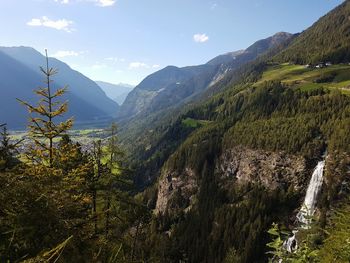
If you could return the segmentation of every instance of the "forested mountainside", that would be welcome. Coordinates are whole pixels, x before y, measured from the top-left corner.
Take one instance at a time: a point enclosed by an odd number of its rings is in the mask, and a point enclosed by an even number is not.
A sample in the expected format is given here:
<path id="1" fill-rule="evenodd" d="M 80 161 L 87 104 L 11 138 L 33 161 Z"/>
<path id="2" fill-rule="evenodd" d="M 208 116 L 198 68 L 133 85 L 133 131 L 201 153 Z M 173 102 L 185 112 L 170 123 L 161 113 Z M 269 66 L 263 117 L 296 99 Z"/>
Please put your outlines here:
<path id="1" fill-rule="evenodd" d="M 146 159 L 142 166 L 144 179 L 151 179 L 161 168 L 161 177 L 154 187 L 149 188 L 144 193 L 156 216 L 150 230 L 159 250 L 153 252 L 171 262 L 183 261 L 198 262 L 265 262 L 268 249 L 265 245 L 271 238 L 267 232 L 273 221 L 291 230 L 297 210 L 301 206 L 313 169 L 326 152 L 325 177 L 316 215 L 318 224 L 308 233 L 300 234 L 301 243 L 308 249 L 307 262 L 321 260 L 310 252 L 328 250 L 322 244 L 332 237 L 323 234 L 318 228 L 328 228 L 333 209 L 346 200 L 349 171 L 349 102 L 350 68 L 346 63 L 320 68 L 289 64 L 289 59 L 276 61 L 297 43 L 310 35 L 327 20 L 329 24 L 339 12 L 349 15 L 348 8 L 350 2 L 346 2 L 294 39 L 278 54 L 270 53 L 257 62 L 247 66 L 239 81 L 227 85 L 224 91 L 204 102 L 186 109 L 179 118 L 171 120 L 171 125 L 164 129 L 165 121 L 159 127 L 149 132 L 152 139 L 146 147 L 140 150 Z M 313 63 L 309 58 L 309 53 L 305 52 L 302 58 L 305 63 Z M 334 56 L 343 50 L 339 45 L 333 52 Z"/>
<path id="2" fill-rule="evenodd" d="M 250 49 L 254 56 L 230 71 L 211 86 L 213 63 L 219 63 L 245 55 L 246 51 L 220 56 L 205 65 L 185 68 L 168 67 L 147 77 L 129 96 L 129 103 L 134 97 L 136 106 L 128 123 L 128 115 L 119 115 L 121 122 L 121 146 L 118 142 L 116 124 L 99 133 L 97 139 L 85 152 L 82 145 L 72 141 L 68 135 L 73 120 L 55 122 L 67 111 L 66 104 L 58 102 L 65 92 L 61 89 L 50 95 L 49 89 L 37 89 L 37 100 L 43 107 L 34 107 L 24 101 L 23 105 L 38 115 L 28 127 L 31 143 L 23 148 L 24 155 L 16 156 L 17 142 L 10 140 L 4 125 L 0 138 L 0 185 L 6 185 L 0 195 L 0 261 L 9 262 L 202 262 L 206 263 L 299 262 L 349 262 L 350 190 L 350 67 L 346 51 L 339 41 L 344 38 L 344 31 L 334 29 L 332 37 L 335 43 L 319 48 L 317 41 L 311 41 L 302 48 L 303 39 L 311 39 L 318 28 L 347 28 L 349 21 L 340 17 L 350 17 L 350 1 L 346 1 L 302 33 L 295 35 L 280 33 L 274 36 L 276 40 L 259 41 Z M 160 100 L 152 106 L 162 92 L 174 91 L 185 82 L 190 93 L 200 87 L 200 94 L 185 95 L 177 106 L 174 101 Z M 296 60 L 291 57 L 296 47 L 311 52 L 299 52 Z M 143 101 L 136 93 L 142 91 L 147 95 Z M 315 62 L 321 58 L 333 63 Z M 44 76 L 50 75 L 50 69 L 45 69 Z M 132 149 L 124 155 L 123 148 Z M 55 103 L 54 111 L 49 105 Z"/>
<path id="3" fill-rule="evenodd" d="M 350 45 L 349 47 L 350 39 L 350 21 L 349 19 L 350 5 L 348 0 L 346 1 L 318 21 L 309 29 L 301 33 L 301 35 L 285 50 L 279 54 L 276 58 L 277 61 L 288 61 L 301 64 L 313 63 L 317 63 L 329 61 L 334 63 L 345 62 L 350 62 Z"/>
<path id="4" fill-rule="evenodd" d="M 23 128 L 25 124 L 26 116 L 25 112 L 16 100 L 20 93 L 22 98 L 31 101 L 36 98 L 32 90 L 43 84 L 43 79 L 40 73 L 40 66 L 45 65 L 45 57 L 35 50 L 27 47 L 1 47 L 0 49 L 1 61 L 0 59 L 1 75 L 0 82 L 1 86 L 1 90 L 6 96 L 0 96 L 0 105 L 1 109 L 0 114 L 2 120 L 7 123 L 12 128 Z M 69 92 L 65 98 L 71 102 L 70 113 L 76 118 L 77 124 L 86 122 L 90 123 L 100 118 L 110 118 L 116 115 L 119 105 L 105 95 L 105 94 L 97 84 L 80 73 L 71 69 L 68 65 L 54 58 L 50 58 L 49 61 L 52 66 L 59 69 L 59 73 L 53 79 L 53 84 L 57 87 L 65 86 L 65 83 L 69 83 Z"/>
<path id="5" fill-rule="evenodd" d="M 129 119 L 133 117 L 138 117 L 143 118 L 148 115 L 154 113 L 176 106 L 179 104 L 190 101 L 192 97 L 198 95 L 209 88 L 213 86 L 220 81 L 231 72 L 248 62 L 254 60 L 260 55 L 272 48 L 277 46 L 292 37 L 292 34 L 281 32 L 267 38 L 256 42 L 245 50 L 222 55 L 214 58 L 204 65 L 192 66 L 180 68 L 169 66 L 159 71 L 154 73 L 143 80 L 127 97 L 120 110 L 118 115 L 119 119 Z"/>
<path id="6" fill-rule="evenodd" d="M 171 231 L 169 242 L 176 242 L 178 251 L 185 251 L 191 262 L 221 262 L 227 252 L 223 247 L 233 249 L 241 262 L 256 262 L 263 258 L 266 249 L 263 245 L 268 239 L 267 230 L 274 221 L 287 226 L 295 208 L 300 206 L 313 168 L 327 149 L 327 169 L 323 200 L 318 207 L 327 212 L 329 203 L 336 197 L 342 182 L 347 181 L 348 157 L 349 97 L 336 91 L 329 91 L 322 88 L 314 90 L 301 90 L 296 87 L 282 84 L 278 82 L 265 82 L 258 87 L 251 84 L 242 91 L 231 91 L 226 93 L 225 99 L 218 100 L 185 116 L 182 123 L 184 127 L 190 121 L 198 124 L 197 128 L 168 160 L 162 169 L 162 173 L 158 186 L 156 209 L 162 223 L 157 226 L 163 231 Z M 205 244 L 194 241 L 205 237 L 208 238 Z M 206 218 L 204 224 L 197 224 L 199 218 Z M 217 249 L 223 249 L 221 256 Z M 171 243 L 170 247 L 176 246 Z"/>
<path id="7" fill-rule="evenodd" d="M 288 33 L 280 32 L 271 37 L 256 42 L 244 51 L 239 51 L 233 59 L 232 54 L 218 56 L 206 64 L 211 65 L 225 61 L 226 64 L 221 64 L 217 66 L 215 76 L 208 87 L 206 85 L 213 75 L 211 74 L 202 74 L 195 79 L 186 82 L 186 89 L 170 89 L 163 93 L 169 98 L 161 102 L 165 97 L 154 98 L 154 102 L 157 102 L 157 111 L 152 113 L 147 111 L 136 116 L 128 121 L 120 122 L 121 126 L 120 136 L 123 144 L 126 148 L 130 157 L 136 165 L 136 179 L 138 186 L 142 188 L 154 182 L 158 175 L 160 168 L 171 153 L 176 148 L 183 138 L 189 134 L 194 128 L 190 126 L 185 129 L 179 128 L 179 124 L 181 120 L 180 116 L 185 113 L 196 105 L 206 101 L 206 100 L 224 89 L 233 83 L 239 82 L 243 79 L 254 77 L 250 72 L 256 72 L 261 66 L 260 60 L 265 61 L 265 57 L 269 57 L 277 53 L 291 42 L 295 36 Z M 175 94 L 181 95 L 192 91 L 198 87 L 205 88 L 182 100 L 172 107 L 168 107 L 165 103 L 179 97 Z M 258 58 L 258 61 L 254 61 L 253 58 Z M 227 55 L 231 61 L 228 63 Z M 128 96 L 133 96 L 132 93 Z"/>

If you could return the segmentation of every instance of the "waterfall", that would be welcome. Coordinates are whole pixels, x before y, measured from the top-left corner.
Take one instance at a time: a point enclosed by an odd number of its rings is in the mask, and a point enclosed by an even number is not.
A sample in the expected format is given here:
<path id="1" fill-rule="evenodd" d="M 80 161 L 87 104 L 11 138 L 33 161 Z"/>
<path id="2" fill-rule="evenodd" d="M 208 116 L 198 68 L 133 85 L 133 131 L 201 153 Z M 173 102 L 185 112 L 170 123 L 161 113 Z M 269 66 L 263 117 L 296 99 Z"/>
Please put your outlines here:
<path id="1" fill-rule="evenodd" d="M 312 175 L 306 194 L 303 205 L 302 206 L 297 216 L 298 221 L 305 227 L 307 227 L 310 223 L 310 217 L 314 215 L 317 198 L 317 197 L 321 189 L 323 181 L 323 170 L 325 165 L 325 161 L 324 160 L 319 162 L 318 163 Z"/>
<path id="2" fill-rule="evenodd" d="M 316 205 L 317 197 L 321 189 L 323 181 L 323 172 L 325 164 L 325 160 L 318 162 L 318 163 L 313 172 L 311 179 L 309 183 L 304 201 L 302 206 L 300 210 L 297 215 L 297 219 L 303 228 L 308 228 L 311 222 L 311 218 L 314 214 Z M 296 234 L 298 231 L 297 229 L 292 231 L 294 235 L 290 237 L 284 242 L 283 246 L 288 252 L 292 252 L 297 249 L 297 245 Z"/>

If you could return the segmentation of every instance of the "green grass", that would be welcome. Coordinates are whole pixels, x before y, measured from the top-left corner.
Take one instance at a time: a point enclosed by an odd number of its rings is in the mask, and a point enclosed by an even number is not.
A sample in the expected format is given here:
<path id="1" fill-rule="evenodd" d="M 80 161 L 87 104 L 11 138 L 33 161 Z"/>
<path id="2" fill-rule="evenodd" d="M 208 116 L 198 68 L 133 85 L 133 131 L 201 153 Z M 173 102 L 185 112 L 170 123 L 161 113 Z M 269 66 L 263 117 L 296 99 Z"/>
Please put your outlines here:
<path id="1" fill-rule="evenodd" d="M 196 128 L 202 126 L 203 126 L 209 123 L 209 121 L 205 120 L 198 120 L 190 118 L 185 118 L 187 119 L 182 120 L 183 125 L 185 125 L 187 127 Z"/>
<path id="2" fill-rule="evenodd" d="M 103 132 L 103 130 L 101 129 L 83 129 L 81 130 L 74 130 L 70 131 L 71 134 L 76 135 L 89 135 Z"/>
<path id="3" fill-rule="evenodd" d="M 262 78 L 254 85 L 258 86 L 267 81 L 275 80 L 280 81 L 284 84 L 292 86 L 303 91 L 308 91 L 320 88 L 333 89 L 339 89 L 342 93 L 346 94 L 350 94 L 350 65 L 344 64 L 333 65 L 322 69 L 307 68 L 302 65 L 296 65 L 282 64 L 280 65 L 271 66 L 268 70 L 264 72 Z M 332 80 L 328 81 L 323 81 L 323 83 L 316 83 L 316 81 L 331 75 L 334 76 Z"/>

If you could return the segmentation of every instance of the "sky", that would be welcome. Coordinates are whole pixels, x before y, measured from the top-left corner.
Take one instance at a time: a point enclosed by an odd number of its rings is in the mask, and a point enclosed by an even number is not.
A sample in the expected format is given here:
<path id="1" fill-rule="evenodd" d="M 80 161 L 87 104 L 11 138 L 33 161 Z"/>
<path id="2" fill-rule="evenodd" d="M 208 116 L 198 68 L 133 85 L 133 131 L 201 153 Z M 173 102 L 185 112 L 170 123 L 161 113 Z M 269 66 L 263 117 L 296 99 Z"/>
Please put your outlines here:
<path id="1" fill-rule="evenodd" d="M 135 85 L 148 75 L 168 65 L 183 66 L 203 64 L 219 54 L 244 49 L 258 40 L 282 31 L 293 33 L 301 32 L 311 25 L 333 8 L 340 4 L 344 0 L 0 0 L 0 46 L 30 46 L 42 53 L 47 48 L 50 56 L 60 59 L 92 79 L 116 83 L 127 83 Z"/>

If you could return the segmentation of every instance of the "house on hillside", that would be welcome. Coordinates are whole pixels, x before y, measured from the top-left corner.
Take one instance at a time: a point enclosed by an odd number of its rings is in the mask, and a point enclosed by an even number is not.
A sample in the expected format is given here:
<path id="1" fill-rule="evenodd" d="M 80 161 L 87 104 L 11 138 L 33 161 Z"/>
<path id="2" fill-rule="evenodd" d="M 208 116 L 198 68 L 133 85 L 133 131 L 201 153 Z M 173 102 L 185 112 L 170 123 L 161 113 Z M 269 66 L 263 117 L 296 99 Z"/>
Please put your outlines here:
<path id="1" fill-rule="evenodd" d="M 327 63 L 321 62 L 317 64 L 316 67 L 316 68 L 320 69 L 328 66 L 325 64 Z"/>

